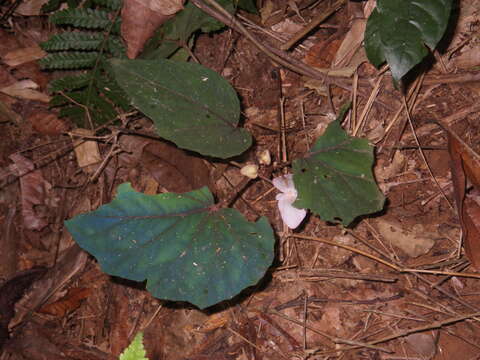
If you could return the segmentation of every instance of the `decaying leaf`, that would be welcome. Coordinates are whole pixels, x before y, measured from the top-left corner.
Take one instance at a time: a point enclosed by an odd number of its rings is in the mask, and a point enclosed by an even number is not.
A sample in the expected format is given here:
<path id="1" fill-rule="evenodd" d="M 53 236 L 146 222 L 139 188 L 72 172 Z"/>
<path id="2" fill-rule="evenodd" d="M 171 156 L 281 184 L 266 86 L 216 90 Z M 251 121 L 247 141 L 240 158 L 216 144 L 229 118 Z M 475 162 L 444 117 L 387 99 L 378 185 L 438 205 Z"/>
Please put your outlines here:
<path id="1" fill-rule="evenodd" d="M 98 147 L 97 141 L 85 140 L 81 137 L 86 136 L 93 136 L 94 134 L 92 130 L 78 128 L 71 132 L 73 140 L 74 151 L 77 159 L 78 165 L 86 171 L 90 173 L 94 171 L 94 166 L 102 160 Z"/>
<path id="2" fill-rule="evenodd" d="M 34 130 L 41 134 L 50 135 L 60 135 L 68 130 L 68 126 L 65 120 L 59 118 L 56 114 L 51 111 L 43 109 L 36 109 L 33 111 L 26 117 L 31 124 Z"/>
<path id="3" fill-rule="evenodd" d="M 480 206 L 475 202 L 467 198 L 466 189 L 467 177 L 472 183 L 477 190 L 480 190 L 480 157 L 465 143 L 459 140 L 457 136 L 449 129 L 444 127 L 447 132 L 448 142 L 448 147 L 451 159 L 450 163 L 454 193 L 454 197 L 461 226 L 462 226 L 462 235 L 465 252 L 473 267 L 480 271 Z"/>
<path id="4" fill-rule="evenodd" d="M 122 18 L 121 33 L 127 45 L 127 56 L 131 59 L 135 59 L 142 50 L 145 43 L 153 34 L 158 27 L 183 8 L 183 0 L 151 0 L 147 1 L 141 0 L 125 0 L 123 4 L 122 13 Z"/>
<path id="5" fill-rule="evenodd" d="M 62 317 L 75 310 L 81 305 L 81 301 L 87 298 L 90 294 L 92 290 L 88 288 L 71 288 L 64 297 L 52 303 L 46 305 L 42 307 L 38 312 L 48 314 L 58 317 Z"/>
<path id="6" fill-rule="evenodd" d="M 34 81 L 27 79 L 21 80 L 11 85 L 1 88 L 0 91 L 1 92 L 10 96 L 30 100 L 34 100 L 43 102 L 48 103 L 50 100 L 50 96 L 36 90 L 39 87 Z"/>
<path id="7" fill-rule="evenodd" d="M 17 49 L 11 51 L 4 55 L 2 59 L 8 66 L 15 67 L 19 65 L 41 59 L 46 56 L 46 52 L 39 47 L 38 45 L 34 45 L 34 46 Z"/>
<path id="8" fill-rule="evenodd" d="M 184 151 L 174 146 L 164 142 L 157 141 L 147 144 L 144 148 L 142 158 L 142 163 L 147 169 L 155 180 L 164 188 L 169 191 L 181 193 L 190 191 L 205 186 L 209 185 L 209 171 L 205 164 L 201 158 L 189 155 Z"/>
<path id="9" fill-rule="evenodd" d="M 27 230 L 41 230 L 48 225 L 48 222 L 44 216 L 36 211 L 36 207 L 45 206 L 48 197 L 51 197 L 50 191 L 52 187 L 50 183 L 44 179 L 40 170 L 36 169 L 35 168 L 34 162 L 17 153 L 11 155 L 10 158 L 14 163 L 11 170 L 20 178 L 22 213 L 24 225 Z"/>

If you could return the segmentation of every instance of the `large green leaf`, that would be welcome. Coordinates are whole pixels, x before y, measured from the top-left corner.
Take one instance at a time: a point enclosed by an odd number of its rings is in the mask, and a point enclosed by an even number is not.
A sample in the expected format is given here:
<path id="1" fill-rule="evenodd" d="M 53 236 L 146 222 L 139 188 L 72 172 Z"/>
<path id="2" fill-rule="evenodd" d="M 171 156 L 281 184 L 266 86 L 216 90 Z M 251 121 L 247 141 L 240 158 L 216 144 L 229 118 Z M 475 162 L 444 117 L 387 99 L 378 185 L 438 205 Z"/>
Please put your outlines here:
<path id="1" fill-rule="evenodd" d="M 372 174 L 373 156 L 373 148 L 369 145 L 367 140 L 349 136 L 340 126 L 348 107 L 344 107 L 337 120 L 331 123 L 324 134 L 315 143 L 305 158 L 293 161 L 294 182 L 298 193 L 297 201 L 293 205 L 298 208 L 308 208 L 320 215 L 323 220 L 335 222 L 341 221 L 346 227 L 358 216 L 379 211 L 383 208 L 384 197 L 378 188 Z"/>
<path id="2" fill-rule="evenodd" d="M 425 44 L 430 48 L 434 49 L 446 30 L 451 10 L 451 0 L 377 0 L 377 6 L 369 17 L 365 33 L 365 46 L 370 62 L 378 67 L 386 61 L 389 65 L 394 79 L 398 81 L 410 70 L 421 61 L 428 54 Z"/>
<path id="3" fill-rule="evenodd" d="M 157 298 L 179 301 L 186 301 L 204 308 L 233 297 L 246 287 L 256 284 L 262 277 L 272 262 L 274 253 L 274 239 L 273 232 L 266 219 L 262 218 L 255 223 L 249 222 L 235 209 L 212 210 L 213 196 L 206 187 L 184 194 L 167 193 L 151 196 L 134 191 L 129 183 L 119 185 L 117 197 L 110 203 L 90 213 L 77 216 L 65 223 L 78 245 L 96 257 L 104 271 L 109 274 L 137 281 L 147 280 L 147 289 Z"/>
<path id="4" fill-rule="evenodd" d="M 177 62 L 163 59 L 155 60 L 120 60 L 116 59 L 111 62 L 116 80 L 132 100 L 133 105 L 154 121 L 157 132 L 160 136 L 175 143 L 182 148 L 195 151 L 208 156 L 226 158 L 241 154 L 251 146 L 251 136 L 246 130 L 237 127 L 240 113 L 240 107 L 237 95 L 228 82 L 215 72 L 198 64 Z"/>

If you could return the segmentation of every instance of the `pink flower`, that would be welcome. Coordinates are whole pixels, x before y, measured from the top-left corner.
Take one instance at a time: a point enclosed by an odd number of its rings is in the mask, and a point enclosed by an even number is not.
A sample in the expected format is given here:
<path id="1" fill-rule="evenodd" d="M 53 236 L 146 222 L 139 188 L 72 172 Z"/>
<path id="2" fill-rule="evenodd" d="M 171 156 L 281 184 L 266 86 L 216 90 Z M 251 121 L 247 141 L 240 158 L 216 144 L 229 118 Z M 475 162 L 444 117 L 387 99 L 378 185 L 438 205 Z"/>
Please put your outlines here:
<path id="1" fill-rule="evenodd" d="M 276 188 L 282 192 L 282 193 L 276 195 L 276 199 L 278 202 L 278 206 L 282 220 L 290 229 L 294 229 L 300 225 L 306 215 L 306 209 L 301 209 L 295 208 L 293 205 L 297 197 L 297 191 L 295 188 L 292 174 L 286 174 L 288 175 L 277 177 L 272 180 L 273 184 Z"/>

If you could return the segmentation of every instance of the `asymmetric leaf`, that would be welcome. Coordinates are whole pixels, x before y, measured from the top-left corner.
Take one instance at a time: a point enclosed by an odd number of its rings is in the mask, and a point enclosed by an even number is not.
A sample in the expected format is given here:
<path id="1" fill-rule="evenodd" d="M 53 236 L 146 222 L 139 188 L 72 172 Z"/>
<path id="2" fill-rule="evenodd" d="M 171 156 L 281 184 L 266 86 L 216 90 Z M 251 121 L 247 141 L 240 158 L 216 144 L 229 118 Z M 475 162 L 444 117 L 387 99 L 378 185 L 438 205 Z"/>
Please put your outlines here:
<path id="1" fill-rule="evenodd" d="M 343 111 L 335 121 L 331 123 L 324 134 L 315 143 L 306 157 L 293 162 L 294 182 L 299 195 L 294 205 L 298 208 L 308 208 L 320 215 L 323 220 L 335 222 L 341 221 L 346 227 L 358 216 L 379 211 L 383 208 L 384 197 L 378 188 L 372 174 L 373 156 L 373 148 L 369 145 L 367 140 L 348 136 L 340 125 L 348 107 L 344 107 Z"/>
<path id="2" fill-rule="evenodd" d="M 430 49 L 434 49 L 442 37 L 446 29 L 451 11 L 451 0 L 377 0 L 377 5 L 368 20 L 365 35 L 365 48 L 370 62 L 378 67 L 386 61 L 389 65 L 394 79 L 398 81 L 427 55 L 426 44 Z"/>
<path id="3" fill-rule="evenodd" d="M 235 209 L 213 210 L 213 197 L 207 187 L 184 194 L 167 193 L 151 196 L 136 192 L 126 183 L 119 186 L 116 198 L 111 202 L 90 213 L 77 216 L 65 223 L 77 243 L 85 250 L 95 256 L 106 273 L 136 281 L 147 281 L 147 289 L 157 298 L 179 301 L 186 301 L 204 308 L 233 297 L 246 287 L 256 284 L 263 276 L 273 260 L 274 250 L 274 238 L 272 229 L 264 217 L 255 223 L 249 222 Z"/>
<path id="4" fill-rule="evenodd" d="M 133 105 L 154 121 L 158 135 L 173 142 L 181 148 L 195 151 L 208 156 L 227 158 L 240 154 L 251 146 L 251 136 L 246 130 L 237 127 L 240 113 L 240 107 L 237 95 L 228 82 L 215 72 L 195 63 L 184 63 L 161 59 L 155 60 L 120 60 L 116 59 L 111 61 L 113 72 L 118 83 L 130 97 Z"/>

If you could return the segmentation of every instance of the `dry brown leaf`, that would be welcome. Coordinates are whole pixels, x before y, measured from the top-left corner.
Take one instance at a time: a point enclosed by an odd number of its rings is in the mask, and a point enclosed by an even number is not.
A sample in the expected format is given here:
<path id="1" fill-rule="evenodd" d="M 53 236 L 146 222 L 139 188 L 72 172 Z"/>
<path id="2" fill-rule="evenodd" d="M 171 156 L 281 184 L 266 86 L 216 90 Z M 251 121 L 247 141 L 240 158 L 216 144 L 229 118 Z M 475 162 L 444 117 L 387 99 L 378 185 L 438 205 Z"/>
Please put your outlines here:
<path id="1" fill-rule="evenodd" d="M 466 201 L 466 181 L 467 177 L 473 184 L 477 190 L 480 190 L 480 165 L 478 161 L 478 155 L 474 156 L 473 150 L 460 142 L 448 128 L 444 128 L 447 132 L 449 153 L 451 158 L 450 164 L 452 177 L 454 197 L 462 230 L 463 243 L 466 255 L 475 269 L 480 270 L 480 207 L 473 201 Z"/>
<path id="2" fill-rule="evenodd" d="M 82 301 L 87 298 L 90 294 L 92 290 L 88 288 L 72 288 L 68 290 L 66 295 L 57 301 L 46 305 L 41 308 L 38 312 L 52 315 L 58 317 L 64 317 L 64 316 L 80 307 Z"/>
<path id="3" fill-rule="evenodd" d="M 209 171 L 202 159 L 192 156 L 170 144 L 161 142 L 152 142 L 145 146 L 143 151 L 141 163 L 158 183 L 162 187 L 171 192 L 181 193 L 191 191 L 209 185 Z"/>
<path id="4" fill-rule="evenodd" d="M 366 19 L 355 19 L 352 24 L 350 29 L 344 38 L 338 50 L 332 63 L 332 68 L 337 68 L 344 67 L 350 64 L 352 59 L 354 55 L 359 49 L 363 41 L 366 25 Z"/>
<path id="5" fill-rule="evenodd" d="M 411 257 L 416 258 L 429 252 L 435 243 L 434 239 L 436 236 L 425 231 L 425 230 L 422 224 L 417 224 L 411 227 L 411 229 L 405 229 L 405 227 L 393 220 L 386 220 L 381 218 L 376 221 L 376 223 L 379 233 L 390 243 L 398 248 Z"/>
<path id="6" fill-rule="evenodd" d="M 40 170 L 35 170 L 35 164 L 30 160 L 17 153 L 10 155 L 10 159 L 15 163 L 11 167 L 12 171 L 20 178 L 21 196 L 23 222 L 26 229 L 31 230 L 41 230 L 49 224 L 46 218 L 43 214 L 37 212 L 37 208 L 46 206 L 47 198 L 51 196 L 50 191 L 52 187 L 50 183 L 45 180 Z"/>
<path id="7" fill-rule="evenodd" d="M 37 45 L 29 47 L 23 48 L 10 51 L 2 57 L 3 62 L 12 67 L 16 66 L 43 58 L 47 53 L 43 50 Z"/>
<path id="8" fill-rule="evenodd" d="M 27 1 L 22 1 L 19 6 L 15 9 L 15 13 L 19 15 L 26 16 L 36 16 L 43 15 L 41 11 L 42 6 L 48 2 L 48 0 L 25 0 Z"/>
<path id="9" fill-rule="evenodd" d="M 94 166 L 102 160 L 100 154 L 97 141 L 85 140 L 81 137 L 86 136 L 90 136 L 94 135 L 93 131 L 86 129 L 78 128 L 71 132 L 71 135 L 74 140 L 73 141 L 74 149 L 78 164 L 82 168 L 91 174 L 94 170 Z"/>
<path id="10" fill-rule="evenodd" d="M 41 92 L 34 90 L 39 87 L 34 81 L 27 79 L 16 82 L 16 83 L 2 88 L 0 88 L 0 92 L 10 96 L 30 100 L 34 100 L 43 102 L 48 103 L 50 100 L 50 96 Z"/>
<path id="11" fill-rule="evenodd" d="M 38 109 L 30 114 L 27 118 L 31 124 L 34 130 L 41 134 L 50 135 L 59 135 L 67 131 L 69 127 L 64 120 L 58 118 L 56 114 L 50 111 L 43 109 Z"/>
<path id="12" fill-rule="evenodd" d="M 142 50 L 145 43 L 153 34 L 158 27 L 183 8 L 183 0 L 152 0 L 148 1 L 140 0 L 125 0 L 123 4 L 122 13 L 122 18 L 121 33 L 127 45 L 127 56 L 131 59 L 135 59 Z"/>
<path id="13" fill-rule="evenodd" d="M 64 285 L 83 270 L 88 258 L 88 254 L 82 250 L 75 244 L 59 256 L 59 260 L 53 267 L 49 268 L 41 279 L 35 282 L 25 295 L 15 305 L 15 315 L 9 324 L 9 329 L 15 328 L 19 324 L 24 321 L 25 317 L 29 315 L 32 311 L 36 311 L 43 303 L 47 301 L 55 294 L 62 289 Z"/>

